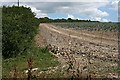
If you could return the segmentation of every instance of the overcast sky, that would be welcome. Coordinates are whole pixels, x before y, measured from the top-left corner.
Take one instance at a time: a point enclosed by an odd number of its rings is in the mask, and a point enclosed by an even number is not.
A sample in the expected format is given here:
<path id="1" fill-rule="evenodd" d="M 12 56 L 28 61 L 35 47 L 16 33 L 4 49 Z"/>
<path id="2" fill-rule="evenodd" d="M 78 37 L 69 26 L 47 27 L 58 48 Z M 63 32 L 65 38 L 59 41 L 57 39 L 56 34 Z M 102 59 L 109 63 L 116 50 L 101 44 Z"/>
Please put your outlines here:
<path id="1" fill-rule="evenodd" d="M 66 3 L 65 0 L 43 0 L 45 1 L 41 0 L 20 0 L 20 6 L 24 6 L 29 7 L 33 10 L 32 11 L 36 13 L 36 17 L 40 18 L 41 17 L 47 17 L 55 19 L 56 18 L 67 18 L 65 19 L 69 18 L 76 19 L 80 19 L 84 20 L 82 19 L 89 20 L 87 19 L 94 20 L 105 22 L 111 21 L 113 22 L 117 22 L 118 20 L 118 1 L 120 0 L 66 0 Z M 17 0 L 5 0 L 1 2 L 3 3 L 1 4 L 0 4 L 1 6 L 4 5 L 8 6 L 17 5 Z"/>

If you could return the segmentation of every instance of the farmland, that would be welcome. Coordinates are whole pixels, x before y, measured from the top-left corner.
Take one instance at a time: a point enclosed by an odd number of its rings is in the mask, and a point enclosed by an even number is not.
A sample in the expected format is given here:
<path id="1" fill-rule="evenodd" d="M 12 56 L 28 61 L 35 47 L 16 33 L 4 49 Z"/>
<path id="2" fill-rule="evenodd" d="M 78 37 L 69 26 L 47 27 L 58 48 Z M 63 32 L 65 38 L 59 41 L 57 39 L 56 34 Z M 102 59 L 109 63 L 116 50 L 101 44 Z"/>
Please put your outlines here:
<path id="1" fill-rule="evenodd" d="M 4 60 L 3 71 L 4 69 L 4 77 L 9 75 L 10 78 L 10 73 L 9 73 L 13 66 L 19 62 L 22 61 L 21 64 L 25 65 L 26 63 L 25 61 L 27 57 L 28 56 L 32 55 L 34 59 L 35 64 L 34 67 L 38 67 L 40 69 L 32 73 L 36 78 L 45 78 L 43 77 L 52 78 L 72 78 L 70 77 L 82 78 L 80 77 L 86 78 L 89 76 L 91 76 L 93 78 L 118 78 L 118 74 L 119 68 L 117 62 L 118 64 L 118 42 L 117 44 L 118 38 L 118 34 L 117 30 L 114 29 L 110 30 L 109 29 L 105 30 L 99 30 L 100 28 L 96 30 L 92 28 L 88 27 L 84 28 L 76 28 L 70 25 L 77 25 L 81 26 L 83 24 L 81 23 L 73 22 L 75 23 L 50 23 L 42 24 L 42 22 L 39 26 L 39 31 L 36 35 L 35 39 L 35 43 L 37 47 L 37 48 L 28 50 L 33 54 L 31 54 L 20 56 L 12 59 Z M 17 65 L 20 72 L 22 72 L 26 70 L 28 68 L 25 66 Z M 50 52 L 47 51 L 47 52 L 41 49 L 38 48 L 45 44 Z M 22 77 L 26 77 L 25 74 L 21 73 L 22 75 Z M 114 24 L 116 27 L 117 28 L 117 24 Z M 94 25 L 95 29 L 96 28 L 95 25 Z M 89 27 L 88 23 L 87 24 Z M 57 61 L 56 59 L 57 56 Z M 60 62 L 61 64 L 58 63 Z M 10 66 L 5 66 L 8 65 Z M 72 73 L 75 72 L 74 74 Z M 71 69 L 70 67 L 71 65 Z"/>
<path id="2" fill-rule="evenodd" d="M 89 77 L 96 78 L 118 78 L 118 72 L 120 72 L 120 70 L 118 64 L 117 64 L 119 60 L 118 57 L 119 53 L 118 52 L 118 34 L 119 28 L 117 23 L 111 23 L 113 22 L 105 23 L 96 21 L 96 22 L 91 21 L 87 20 L 75 20 L 80 22 L 73 22 L 76 21 L 69 18 L 70 19 L 62 19 L 64 20 L 56 19 L 57 20 L 50 19 L 46 17 L 42 19 L 40 18 L 41 19 L 36 18 L 34 13 L 33 12 L 32 13 L 30 8 L 20 7 L 5 7 L 4 5 L 3 10 L 3 14 L 2 19 L 3 23 L 2 40 L 2 60 L 3 68 L 2 70 L 3 78 L 26 78 L 30 79 L 29 76 L 30 74 L 32 79 L 33 78 L 91 78 Z M 47 22 L 45 23 L 39 23 L 41 22 Z"/>
<path id="3" fill-rule="evenodd" d="M 69 23 L 71 22 L 65 23 L 67 22 L 63 22 L 61 23 L 52 23 L 53 25 L 62 27 L 63 28 L 70 28 L 79 29 L 93 31 L 93 30 L 96 31 L 104 30 L 107 31 L 118 31 L 118 23 L 114 23 L 110 22 L 108 23 L 102 22 L 104 23 L 100 22 L 73 22 Z"/>
<path id="4" fill-rule="evenodd" d="M 95 30 L 91 31 L 85 29 L 83 30 L 79 29 L 77 30 L 73 28 L 66 28 L 66 26 L 61 26 L 61 23 L 52 23 L 52 25 L 50 24 L 40 24 L 41 34 L 46 40 L 47 44 L 49 44 L 50 50 L 50 51 L 54 53 L 63 64 L 65 67 L 65 64 L 68 66 L 70 65 L 68 64 L 66 64 L 67 63 L 72 60 L 73 62 L 74 70 L 76 73 L 76 67 L 81 73 L 78 74 L 82 75 L 86 78 L 88 74 L 93 76 L 91 77 L 94 78 L 114 78 L 112 77 L 117 78 L 118 74 L 117 73 L 119 70 L 117 63 L 118 61 L 118 37 L 118 32 L 116 31 L 111 31 L 107 30 L 107 31 L 102 30 L 94 31 Z M 71 57 L 68 57 L 68 53 L 69 55 Z M 59 25 L 58 27 L 55 25 Z M 73 23 L 68 23 L 71 24 Z M 60 28 L 63 27 L 65 28 Z"/>

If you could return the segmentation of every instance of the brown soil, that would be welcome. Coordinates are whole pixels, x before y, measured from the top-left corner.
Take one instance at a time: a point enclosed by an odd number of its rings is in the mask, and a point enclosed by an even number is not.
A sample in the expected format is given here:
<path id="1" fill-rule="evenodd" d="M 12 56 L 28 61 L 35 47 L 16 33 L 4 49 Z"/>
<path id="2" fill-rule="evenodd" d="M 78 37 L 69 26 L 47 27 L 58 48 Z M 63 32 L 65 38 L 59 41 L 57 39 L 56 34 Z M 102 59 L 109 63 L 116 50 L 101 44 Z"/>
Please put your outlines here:
<path id="1" fill-rule="evenodd" d="M 44 38 L 40 33 L 39 31 L 38 33 L 35 37 L 35 42 L 36 46 L 42 48 L 46 47 L 47 44 L 45 39 Z"/>
<path id="2" fill-rule="evenodd" d="M 116 46 L 118 45 L 118 32 L 106 31 L 107 32 L 103 31 L 95 31 L 81 30 L 67 29 L 62 28 L 60 27 L 56 27 L 52 25 L 48 24 L 41 24 L 41 26 L 44 25 L 45 27 L 50 29 L 54 31 L 62 34 L 65 35 L 69 36 L 69 35 L 74 38 L 74 37 L 80 39 L 84 40 L 85 41 L 92 42 L 98 44 L 103 44 L 101 43 L 114 46 Z"/>
<path id="3" fill-rule="evenodd" d="M 91 31 L 83 30 L 65 29 L 60 27 L 56 27 L 52 25 L 48 24 L 40 24 L 40 28 L 42 29 L 42 34 L 40 34 L 40 32 L 36 37 L 36 44 L 41 46 L 41 44 L 52 44 L 56 46 L 56 47 L 63 48 L 71 47 L 71 46 L 76 45 L 76 41 L 79 44 L 83 44 L 75 47 L 74 48 L 75 51 L 79 51 L 79 50 L 83 52 L 81 55 L 81 53 L 79 54 L 74 53 L 73 57 L 74 57 L 76 61 L 75 66 L 77 67 L 78 64 L 80 64 L 79 66 L 81 71 L 83 71 L 83 74 L 87 74 L 85 73 L 88 72 L 88 69 L 85 71 L 81 69 L 85 67 L 90 68 L 89 70 L 91 73 L 91 75 L 99 77 L 103 76 L 112 77 L 112 78 L 117 76 L 118 77 L 116 72 L 113 71 L 113 69 L 117 68 L 117 64 L 116 60 L 119 60 L 117 59 L 118 53 L 118 37 L 117 32 L 113 32 L 107 31 L 108 32 L 102 31 Z M 57 56 L 59 61 L 63 64 L 61 65 L 68 65 L 65 63 L 69 60 L 64 56 L 57 54 L 54 55 Z M 73 45 L 67 46 L 69 41 L 66 40 L 69 40 L 69 36 L 72 42 L 70 43 Z M 91 59 L 88 59 L 87 55 L 91 55 L 90 58 Z M 112 74 L 116 74 L 117 75 L 112 75 Z M 42 37 L 41 35 L 42 35 L 44 36 Z M 66 51 L 69 52 L 69 51 L 70 50 Z M 90 65 L 89 63 L 90 60 Z M 45 40 L 46 38 L 46 42 Z M 43 31 L 44 30 L 46 31 Z M 60 40 L 57 40 L 58 39 Z"/>

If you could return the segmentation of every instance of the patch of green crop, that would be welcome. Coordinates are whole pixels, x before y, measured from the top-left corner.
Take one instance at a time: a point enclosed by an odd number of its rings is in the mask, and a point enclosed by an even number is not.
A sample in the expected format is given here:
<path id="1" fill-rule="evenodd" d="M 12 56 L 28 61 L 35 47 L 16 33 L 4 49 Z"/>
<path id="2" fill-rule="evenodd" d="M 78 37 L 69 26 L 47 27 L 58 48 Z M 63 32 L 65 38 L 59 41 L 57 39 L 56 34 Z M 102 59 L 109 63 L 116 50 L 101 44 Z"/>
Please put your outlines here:
<path id="1" fill-rule="evenodd" d="M 50 23 L 56 26 L 59 26 L 65 28 L 72 28 L 85 30 L 94 31 L 92 30 L 96 31 L 97 29 L 97 31 L 101 30 L 110 31 L 118 31 L 118 27 L 119 29 L 118 24 L 119 23 L 114 23 L 110 22 L 112 23 L 108 22 L 69 22 L 65 23 L 67 22 L 64 22 L 60 23 Z"/>

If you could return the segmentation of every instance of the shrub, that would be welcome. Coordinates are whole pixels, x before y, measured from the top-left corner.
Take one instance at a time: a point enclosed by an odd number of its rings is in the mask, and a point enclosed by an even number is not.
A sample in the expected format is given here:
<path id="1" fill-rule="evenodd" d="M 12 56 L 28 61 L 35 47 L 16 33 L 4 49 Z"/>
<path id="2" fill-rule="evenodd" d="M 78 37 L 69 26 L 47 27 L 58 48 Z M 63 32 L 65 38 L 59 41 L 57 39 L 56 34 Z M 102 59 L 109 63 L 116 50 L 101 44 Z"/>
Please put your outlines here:
<path id="1" fill-rule="evenodd" d="M 3 6 L 2 14 L 3 12 L 2 19 L 2 25 L 3 23 L 2 30 L 3 30 L 2 33 L 3 31 L 2 36 L 2 54 L 4 58 L 10 58 L 8 57 L 18 56 L 16 55 L 21 54 L 25 52 L 30 46 L 33 40 L 35 34 L 37 33 L 39 21 L 38 23 L 37 18 L 35 18 L 35 14 L 32 12 L 30 8 L 26 8 L 22 6 L 23 7 L 15 7 L 17 6 L 7 7 Z"/>

